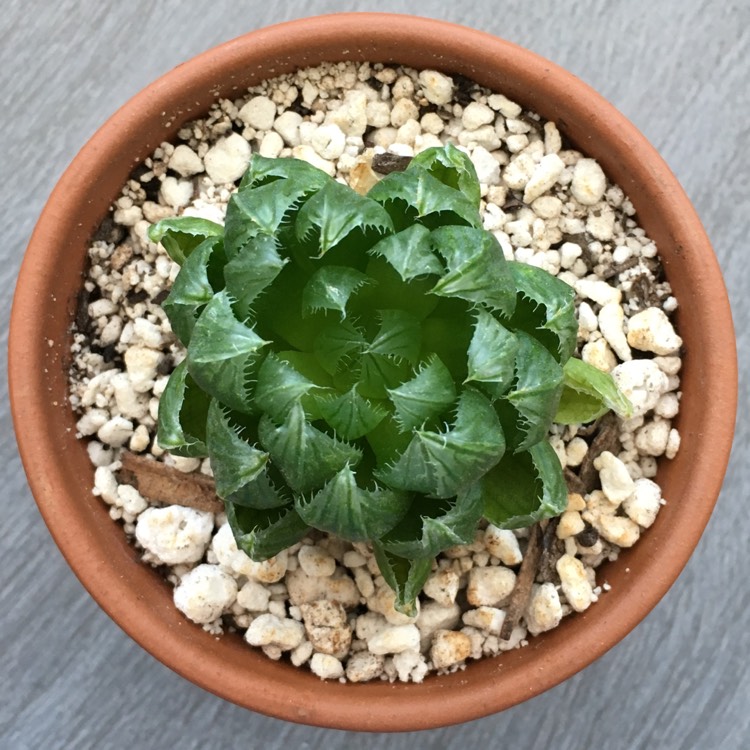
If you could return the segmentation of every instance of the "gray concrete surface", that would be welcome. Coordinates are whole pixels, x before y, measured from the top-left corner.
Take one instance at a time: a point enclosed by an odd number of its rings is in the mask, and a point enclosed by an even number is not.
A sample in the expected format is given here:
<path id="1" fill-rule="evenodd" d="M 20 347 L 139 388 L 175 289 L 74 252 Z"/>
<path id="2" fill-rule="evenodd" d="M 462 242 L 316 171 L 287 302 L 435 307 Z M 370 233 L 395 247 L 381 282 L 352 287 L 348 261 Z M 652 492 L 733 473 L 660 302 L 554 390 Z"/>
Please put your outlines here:
<path id="1" fill-rule="evenodd" d="M 546 694 L 506 712 L 464 725 L 413 735 L 359 735 L 292 725 L 248 712 L 215 698 L 170 672 L 128 639 L 89 598 L 57 552 L 33 504 L 16 451 L 5 394 L 0 398 L 3 504 L 0 543 L 0 748 L 11 750 L 182 748 L 339 748 L 476 747 L 584 749 L 733 750 L 750 747 L 750 595 L 746 578 L 750 554 L 748 422 L 740 421 L 731 467 L 716 512 L 686 571 L 655 611 L 628 638 L 587 670 Z M 13 283 L 32 227 L 56 179 L 83 143 L 110 113 L 140 88 L 184 59 L 243 32 L 289 18 L 345 10 L 407 11 L 477 27 L 526 46 L 573 71 L 605 95 L 639 126 L 666 158 L 694 202 L 713 241 L 728 282 L 738 332 L 741 367 L 747 362 L 750 324 L 750 279 L 747 260 L 750 223 L 750 62 L 750 3 L 746 0 L 636 0 L 559 2 L 476 0 L 470 3 L 424 0 L 418 4 L 322 0 L 294 3 L 224 0 L 107 3 L 90 0 L 31 1 L 5 0 L 0 11 L 0 118 L 4 143 L 0 184 L 3 236 L 0 252 L 2 334 L 5 338 Z M 740 416 L 750 407 L 747 378 L 742 378 Z"/>

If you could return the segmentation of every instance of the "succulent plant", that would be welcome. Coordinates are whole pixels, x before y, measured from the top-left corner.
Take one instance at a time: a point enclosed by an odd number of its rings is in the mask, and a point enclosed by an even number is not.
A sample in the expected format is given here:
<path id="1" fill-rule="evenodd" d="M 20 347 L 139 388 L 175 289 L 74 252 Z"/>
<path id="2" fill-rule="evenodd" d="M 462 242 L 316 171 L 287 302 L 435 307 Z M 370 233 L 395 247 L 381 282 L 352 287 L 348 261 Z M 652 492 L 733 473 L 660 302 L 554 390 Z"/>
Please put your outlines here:
<path id="1" fill-rule="evenodd" d="M 482 517 L 503 528 L 522 527 L 565 510 L 567 491 L 559 461 L 547 438 L 552 421 L 587 422 L 612 407 L 628 409 L 610 377 L 571 357 L 577 336 L 573 289 L 539 268 L 506 260 L 497 239 L 481 227 L 479 185 L 470 158 L 453 146 L 420 152 L 403 172 L 388 174 L 364 197 L 303 161 L 254 157 L 228 207 L 225 227 L 197 218 L 166 219 L 151 227 L 150 234 L 182 267 L 163 306 L 187 355 L 172 374 L 160 402 L 158 443 L 176 455 L 208 457 L 238 545 L 253 559 L 266 559 L 297 542 L 311 527 L 354 541 L 371 541 L 385 581 L 395 590 L 397 607 L 410 612 L 438 552 L 471 540 Z"/>

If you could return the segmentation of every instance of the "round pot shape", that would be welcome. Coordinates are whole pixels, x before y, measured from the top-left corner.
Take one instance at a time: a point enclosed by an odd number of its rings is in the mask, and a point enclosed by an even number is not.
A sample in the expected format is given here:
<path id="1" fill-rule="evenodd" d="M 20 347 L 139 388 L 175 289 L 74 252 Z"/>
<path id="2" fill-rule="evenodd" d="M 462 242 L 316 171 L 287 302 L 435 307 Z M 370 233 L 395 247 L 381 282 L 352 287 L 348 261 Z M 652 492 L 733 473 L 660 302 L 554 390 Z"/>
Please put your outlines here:
<path id="1" fill-rule="evenodd" d="M 87 143 L 59 181 L 38 222 L 25 257 L 14 300 L 10 336 L 10 379 L 13 416 L 23 462 L 39 508 L 65 558 L 93 597 L 128 634 L 164 664 L 211 692 L 255 711 L 297 722 L 356 730 L 389 731 L 422 729 L 466 721 L 497 712 L 543 692 L 585 667 L 623 638 L 657 603 L 677 577 L 698 541 L 719 493 L 730 450 L 737 396 L 736 352 L 730 310 L 719 267 L 699 219 L 669 168 L 634 126 L 583 82 L 546 60 L 485 33 L 437 21 L 384 14 L 343 14 L 301 20 L 256 31 L 209 51 L 169 72 L 123 106 Z M 684 341 L 683 408 L 678 423 L 683 445 L 675 460 L 660 465 L 658 479 L 669 502 L 639 544 L 600 571 L 613 590 L 586 613 L 566 618 L 558 629 L 533 639 L 528 647 L 474 663 L 458 674 L 430 677 L 422 684 L 346 684 L 322 682 L 308 671 L 270 660 L 230 634 L 218 640 L 187 621 L 173 606 L 171 587 L 143 563 L 100 501 L 91 494 L 93 474 L 83 442 L 75 440 L 75 418 L 67 403 L 67 369 L 70 359 L 70 331 L 90 237 L 136 164 L 160 143 L 173 137 L 182 124 L 205 113 L 217 95 L 231 97 L 264 79 L 307 66 L 338 60 L 389 62 L 463 75 L 506 95 L 556 123 L 565 137 L 600 164 L 631 198 L 641 224 L 658 245 L 665 271 L 680 304 L 678 326 Z"/>

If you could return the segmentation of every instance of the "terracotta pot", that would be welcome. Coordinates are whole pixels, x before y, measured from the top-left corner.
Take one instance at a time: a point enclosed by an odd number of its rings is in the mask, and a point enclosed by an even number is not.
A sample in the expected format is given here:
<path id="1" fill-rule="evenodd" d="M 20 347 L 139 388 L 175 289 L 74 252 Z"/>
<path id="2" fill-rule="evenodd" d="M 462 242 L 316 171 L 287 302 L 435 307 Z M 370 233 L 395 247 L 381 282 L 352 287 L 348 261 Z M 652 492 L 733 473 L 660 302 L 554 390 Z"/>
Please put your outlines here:
<path id="1" fill-rule="evenodd" d="M 64 556 L 91 595 L 126 632 L 163 663 L 195 683 L 231 701 L 263 713 L 297 722 L 359 730 L 412 730 L 462 722 L 504 709 L 550 688 L 586 666 L 618 642 L 653 608 L 677 577 L 700 538 L 719 492 L 730 451 L 737 395 L 736 353 L 730 310 L 719 267 L 700 222 L 673 174 L 641 134 L 615 109 L 581 81 L 542 58 L 487 34 L 432 20 L 380 14 L 345 14 L 302 20 L 254 32 L 216 48 L 171 71 L 128 102 L 88 142 L 59 181 L 37 225 L 27 251 L 15 294 L 10 335 L 10 380 L 13 415 L 23 462 L 38 506 Z M 160 143 L 173 137 L 181 124 L 204 113 L 217 94 L 231 96 L 262 80 L 304 66 L 339 60 L 395 62 L 461 74 L 505 94 L 554 121 L 569 140 L 598 161 L 633 200 L 641 224 L 658 245 L 668 278 L 681 304 L 677 322 L 685 345 L 682 410 L 678 422 L 683 445 L 676 459 L 660 465 L 658 479 L 669 501 L 642 540 L 598 574 L 611 583 L 613 590 L 583 614 L 566 618 L 559 628 L 533 640 L 528 647 L 469 665 L 463 673 L 427 679 L 422 685 L 377 683 L 356 685 L 322 682 L 307 671 L 269 660 L 232 635 L 218 640 L 186 620 L 173 606 L 170 586 L 141 562 L 101 502 L 91 494 L 93 474 L 83 443 L 75 440 L 75 419 L 66 402 L 70 331 L 89 239 L 134 166 Z"/>

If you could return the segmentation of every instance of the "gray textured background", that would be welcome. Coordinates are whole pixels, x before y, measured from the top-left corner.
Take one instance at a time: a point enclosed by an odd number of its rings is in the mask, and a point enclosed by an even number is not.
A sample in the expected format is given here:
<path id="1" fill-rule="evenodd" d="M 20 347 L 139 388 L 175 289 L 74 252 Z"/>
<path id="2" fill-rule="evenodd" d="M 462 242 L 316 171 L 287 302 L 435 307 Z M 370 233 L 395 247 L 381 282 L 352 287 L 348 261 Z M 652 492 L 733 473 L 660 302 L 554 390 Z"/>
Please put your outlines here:
<path id="1" fill-rule="evenodd" d="M 1 750 L 239 747 L 345 748 L 355 742 L 365 748 L 437 748 L 495 744 L 510 748 L 731 750 L 750 747 L 750 596 L 747 583 L 750 537 L 746 487 L 750 481 L 747 420 L 739 425 L 732 462 L 717 510 L 687 569 L 660 605 L 634 633 L 585 672 L 522 706 L 466 725 L 412 735 L 359 735 L 292 725 L 245 711 L 201 691 L 160 665 L 120 631 L 86 594 L 58 553 L 33 504 L 15 448 L 4 392 L 0 401 L 3 503 L 0 543 L 0 746 Z M 747 361 L 750 323 L 750 279 L 748 275 L 750 110 L 750 2 L 697 0 L 578 0 L 574 2 L 498 0 L 347 3 L 319 0 L 296 3 L 224 0 L 210 2 L 61 0 L 55 3 L 5 0 L 0 16 L 0 121 L 4 142 L 0 186 L 3 232 L 0 254 L 2 334 L 5 339 L 12 287 L 32 227 L 55 181 L 83 143 L 119 105 L 160 74 L 202 50 L 250 30 L 295 17 L 345 10 L 408 11 L 480 28 L 530 48 L 571 70 L 605 95 L 639 127 L 664 156 L 690 195 L 710 234 L 728 281 L 739 338 L 740 365 Z M 749 408 L 747 380 L 741 382 L 740 415 Z"/>

